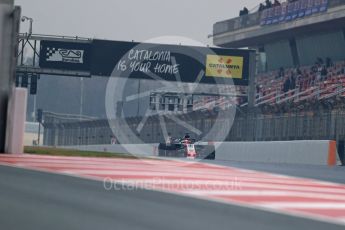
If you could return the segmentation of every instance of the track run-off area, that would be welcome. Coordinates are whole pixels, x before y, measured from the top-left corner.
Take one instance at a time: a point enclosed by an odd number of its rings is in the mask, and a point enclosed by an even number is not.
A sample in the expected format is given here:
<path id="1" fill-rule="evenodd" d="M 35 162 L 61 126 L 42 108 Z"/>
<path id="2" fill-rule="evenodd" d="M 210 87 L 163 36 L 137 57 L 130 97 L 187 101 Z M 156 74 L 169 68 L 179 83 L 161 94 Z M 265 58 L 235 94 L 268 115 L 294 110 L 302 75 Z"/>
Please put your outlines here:
<path id="1" fill-rule="evenodd" d="M 174 160 L 139 159 L 99 158 L 30 155 L 24 154 L 22 155 L 0 155 L 0 165 L 11 166 L 21 168 L 74 176 L 103 182 L 104 190 L 121 190 L 126 189 L 130 191 L 138 188 L 165 192 L 192 198 L 196 198 L 245 207 L 282 214 L 316 220 L 339 225 L 345 225 L 345 184 L 321 181 L 313 179 L 300 178 L 232 167 L 214 165 L 202 162 L 189 162 Z"/>

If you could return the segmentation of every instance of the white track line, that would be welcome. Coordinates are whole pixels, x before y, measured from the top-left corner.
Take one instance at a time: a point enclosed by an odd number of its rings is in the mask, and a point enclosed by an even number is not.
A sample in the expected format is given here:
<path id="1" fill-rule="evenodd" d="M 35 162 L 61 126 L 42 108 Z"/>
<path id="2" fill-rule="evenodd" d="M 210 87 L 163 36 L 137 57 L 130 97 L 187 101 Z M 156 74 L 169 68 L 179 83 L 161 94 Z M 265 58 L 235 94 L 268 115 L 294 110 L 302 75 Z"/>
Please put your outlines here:
<path id="1" fill-rule="evenodd" d="M 194 195 L 203 196 L 228 196 L 232 197 L 230 196 L 252 197 L 267 197 L 265 196 L 272 197 L 295 197 L 308 198 L 329 199 L 343 201 L 345 201 L 345 196 L 341 195 L 333 195 L 318 193 L 292 192 L 294 191 L 285 191 L 263 190 L 255 190 L 233 191 L 225 191 L 221 190 L 215 191 L 202 191 L 186 190 L 188 191 L 183 191 L 183 193 Z"/>
<path id="2" fill-rule="evenodd" d="M 334 210 L 337 209 L 344 210 L 344 215 L 345 213 L 345 203 L 331 202 L 269 202 L 267 203 L 260 203 L 259 205 L 267 208 L 278 209 L 290 208 L 307 209 L 330 209 Z"/>
<path id="3" fill-rule="evenodd" d="M 178 185 L 189 185 L 187 184 L 196 185 L 223 185 L 226 181 L 215 181 L 211 180 L 207 181 L 194 180 L 188 179 L 188 176 L 181 175 L 177 175 L 166 173 L 149 173 L 143 172 L 139 174 L 136 172 L 107 171 L 82 171 L 66 170 L 61 173 L 72 174 L 76 174 L 98 176 L 107 177 L 116 176 L 126 178 L 126 176 L 138 176 L 137 181 L 141 181 L 144 182 L 144 179 L 139 177 L 145 176 L 160 179 L 162 179 L 151 183 L 162 184 L 171 184 L 175 183 Z M 333 194 L 345 194 L 345 188 L 333 188 L 313 187 L 290 185 L 282 185 L 269 183 L 265 183 L 245 182 L 238 180 L 237 183 L 240 189 L 245 190 L 245 187 L 248 187 L 262 189 L 289 189 L 299 191 L 309 192 L 313 192 L 317 190 L 317 192 L 321 192 Z M 180 180 L 169 180 L 163 176 L 173 176 L 180 177 Z M 234 182 L 230 180 L 229 182 Z"/>

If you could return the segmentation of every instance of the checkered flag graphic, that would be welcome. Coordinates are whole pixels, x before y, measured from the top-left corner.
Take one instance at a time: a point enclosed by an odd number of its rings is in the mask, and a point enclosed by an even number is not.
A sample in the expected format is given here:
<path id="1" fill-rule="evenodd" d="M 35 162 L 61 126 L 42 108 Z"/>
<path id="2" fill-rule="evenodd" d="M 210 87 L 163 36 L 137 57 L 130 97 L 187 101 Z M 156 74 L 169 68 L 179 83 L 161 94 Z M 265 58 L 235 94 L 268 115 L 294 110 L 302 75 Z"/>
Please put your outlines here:
<path id="1" fill-rule="evenodd" d="M 58 50 L 55 48 L 53 48 L 47 47 L 47 53 L 46 54 L 47 58 L 51 57 L 54 53 L 55 55 L 55 52 Z"/>
<path id="2" fill-rule="evenodd" d="M 83 60 L 84 50 L 80 50 L 68 49 L 51 47 L 47 47 L 46 50 L 46 61 L 57 62 L 61 62 L 78 64 L 82 64 L 83 62 Z"/>

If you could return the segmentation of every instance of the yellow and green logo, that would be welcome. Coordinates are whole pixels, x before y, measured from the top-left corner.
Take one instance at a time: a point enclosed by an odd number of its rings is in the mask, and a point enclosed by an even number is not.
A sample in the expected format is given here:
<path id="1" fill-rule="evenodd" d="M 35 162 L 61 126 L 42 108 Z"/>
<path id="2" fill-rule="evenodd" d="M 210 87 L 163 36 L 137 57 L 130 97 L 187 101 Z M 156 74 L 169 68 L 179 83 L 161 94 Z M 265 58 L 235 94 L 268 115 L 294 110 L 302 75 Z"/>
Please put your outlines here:
<path id="1" fill-rule="evenodd" d="M 229 78 L 242 79 L 243 69 L 243 57 L 231 56 L 209 55 L 207 55 L 206 66 L 206 76 L 209 77 L 218 77 Z"/>

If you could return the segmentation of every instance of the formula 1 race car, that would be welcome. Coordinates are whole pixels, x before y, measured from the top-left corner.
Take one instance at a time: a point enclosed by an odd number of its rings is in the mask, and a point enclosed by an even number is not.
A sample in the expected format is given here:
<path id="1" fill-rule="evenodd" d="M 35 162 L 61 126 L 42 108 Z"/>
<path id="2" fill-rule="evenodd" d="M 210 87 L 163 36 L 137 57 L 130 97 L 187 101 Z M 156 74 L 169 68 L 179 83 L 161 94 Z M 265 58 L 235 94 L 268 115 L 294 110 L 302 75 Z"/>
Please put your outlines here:
<path id="1" fill-rule="evenodd" d="M 194 159 L 205 159 L 214 160 L 215 158 L 215 146 L 213 145 L 199 143 L 196 143 L 195 139 L 185 138 L 175 139 L 171 139 L 165 143 L 160 143 L 158 147 L 158 155 L 162 157 L 176 157 Z"/>

